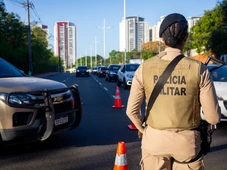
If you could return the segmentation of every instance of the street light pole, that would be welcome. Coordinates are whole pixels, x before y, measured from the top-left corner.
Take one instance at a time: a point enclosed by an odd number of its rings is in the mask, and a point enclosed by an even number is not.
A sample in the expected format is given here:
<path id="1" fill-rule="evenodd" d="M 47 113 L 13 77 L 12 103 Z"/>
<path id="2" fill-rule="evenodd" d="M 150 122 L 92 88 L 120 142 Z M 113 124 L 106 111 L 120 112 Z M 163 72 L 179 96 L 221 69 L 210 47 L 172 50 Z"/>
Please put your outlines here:
<path id="1" fill-rule="evenodd" d="M 125 45 L 124 54 L 124 61 L 126 64 L 126 44 L 127 40 L 126 31 L 127 33 L 126 24 L 126 0 L 124 0 L 124 23 L 125 35 L 124 33 L 125 37 L 124 36 L 125 40 L 125 44 L 123 45 Z"/>
<path id="2" fill-rule="evenodd" d="M 104 22 L 103 27 L 97 27 L 104 30 L 103 40 L 104 42 L 104 66 L 106 64 L 106 60 L 105 55 L 106 52 L 105 51 L 106 41 L 105 43 L 106 39 L 105 35 L 106 37 L 105 33 L 106 35 L 105 30 L 108 29 L 113 28 L 111 27 L 106 27 L 105 20 L 104 18 Z"/>
<path id="3" fill-rule="evenodd" d="M 85 50 L 85 63 L 87 67 L 87 50 Z"/>
<path id="4" fill-rule="evenodd" d="M 95 66 L 97 66 L 97 43 L 99 43 L 99 41 L 97 41 L 97 37 L 95 35 Z"/>
<path id="5" fill-rule="evenodd" d="M 95 66 L 97 66 L 97 37 L 95 35 Z"/>
<path id="6" fill-rule="evenodd" d="M 92 70 L 92 45 L 90 45 L 90 64 Z"/>

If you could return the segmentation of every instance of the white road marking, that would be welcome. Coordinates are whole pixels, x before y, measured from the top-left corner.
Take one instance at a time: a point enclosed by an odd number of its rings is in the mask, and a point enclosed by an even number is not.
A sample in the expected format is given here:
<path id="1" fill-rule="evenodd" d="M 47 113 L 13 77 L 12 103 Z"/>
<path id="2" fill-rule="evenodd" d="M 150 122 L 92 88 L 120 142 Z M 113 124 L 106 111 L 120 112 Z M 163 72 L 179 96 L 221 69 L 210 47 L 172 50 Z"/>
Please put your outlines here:
<path id="1" fill-rule="evenodd" d="M 98 83 L 101 85 L 102 85 L 102 83 Z"/>
<path id="2" fill-rule="evenodd" d="M 103 88 L 107 91 L 109 90 L 105 87 Z"/>
<path id="3" fill-rule="evenodd" d="M 113 96 L 114 100 L 116 98 L 114 94 Z"/>
<path id="4" fill-rule="evenodd" d="M 63 80 L 64 83 L 66 80 Z"/>

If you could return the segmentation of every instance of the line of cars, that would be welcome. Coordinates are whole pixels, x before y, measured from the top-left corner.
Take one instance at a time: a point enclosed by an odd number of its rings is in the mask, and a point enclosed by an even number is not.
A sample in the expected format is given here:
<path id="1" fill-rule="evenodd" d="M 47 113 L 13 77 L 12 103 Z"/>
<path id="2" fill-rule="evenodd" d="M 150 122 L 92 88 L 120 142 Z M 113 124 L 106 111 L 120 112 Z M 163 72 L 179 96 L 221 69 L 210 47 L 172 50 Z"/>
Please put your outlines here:
<path id="1" fill-rule="evenodd" d="M 124 85 L 122 86 L 126 89 L 130 88 L 135 71 L 136 71 L 140 64 L 137 64 L 127 63 L 125 64 L 111 64 L 107 67 L 105 66 L 101 66 L 93 67 L 92 70 L 92 74 L 96 75 L 99 77 L 104 77 L 106 81 L 110 82 L 112 81 L 116 81 L 118 86 Z"/>
<path id="2" fill-rule="evenodd" d="M 106 81 L 110 82 L 112 81 L 116 81 L 118 86 L 119 86 L 123 85 L 124 89 L 126 89 L 130 88 L 135 71 L 136 71 L 140 64 L 132 64 L 128 63 L 120 65 L 116 64 L 112 64 L 107 67 L 103 66 L 98 67 L 94 67 L 92 70 L 92 74 L 100 76 L 99 75 L 101 74 L 99 72 L 105 67 L 105 73 L 104 73 L 99 77 L 105 77 Z M 227 85 L 227 65 L 218 63 L 220 64 L 208 64 L 207 66 L 209 71 L 210 71 L 215 87 L 219 104 L 221 111 L 222 114 L 221 121 L 227 121 L 227 93 L 226 89 Z M 201 115 L 203 119 L 204 119 L 204 117 L 202 111 L 202 107 L 201 110 Z"/>

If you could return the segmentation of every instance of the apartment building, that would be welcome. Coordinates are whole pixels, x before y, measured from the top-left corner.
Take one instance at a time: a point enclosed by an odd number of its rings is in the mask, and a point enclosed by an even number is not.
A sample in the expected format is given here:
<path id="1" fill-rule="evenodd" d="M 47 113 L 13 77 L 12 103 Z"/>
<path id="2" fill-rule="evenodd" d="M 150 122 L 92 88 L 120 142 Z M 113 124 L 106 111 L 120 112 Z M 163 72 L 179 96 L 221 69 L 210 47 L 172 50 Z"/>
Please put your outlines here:
<path id="1" fill-rule="evenodd" d="M 64 67 L 66 68 L 70 68 L 74 65 L 77 60 L 77 48 L 76 39 L 76 27 L 74 23 L 66 21 L 67 22 L 62 21 L 64 22 L 56 22 L 54 28 L 54 52 L 56 56 L 60 56 L 60 57 L 63 61 Z"/>
<path id="2" fill-rule="evenodd" d="M 197 21 L 201 19 L 200 15 L 199 17 L 195 16 L 193 17 L 189 17 L 187 18 L 188 24 L 188 30 L 190 33 L 191 28 L 195 25 Z"/>
<path id="3" fill-rule="evenodd" d="M 149 41 L 149 26 L 147 22 L 145 22 L 144 18 L 137 16 L 129 16 L 131 17 L 126 17 L 126 20 L 122 19 L 122 23 L 121 21 L 119 26 L 120 30 L 120 51 L 124 51 L 129 52 L 133 50 L 141 51 L 141 45 Z"/>

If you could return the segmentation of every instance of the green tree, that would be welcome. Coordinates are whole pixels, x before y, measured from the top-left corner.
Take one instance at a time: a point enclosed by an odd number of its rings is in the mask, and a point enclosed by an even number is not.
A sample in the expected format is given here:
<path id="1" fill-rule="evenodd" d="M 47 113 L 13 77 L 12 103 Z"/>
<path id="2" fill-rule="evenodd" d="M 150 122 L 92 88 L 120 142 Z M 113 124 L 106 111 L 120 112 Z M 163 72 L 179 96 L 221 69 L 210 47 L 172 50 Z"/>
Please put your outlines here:
<path id="1" fill-rule="evenodd" d="M 0 33 L 1 31 L 0 38 L 0 56 L 10 62 L 16 66 L 20 69 L 24 69 L 24 64 L 26 60 L 26 50 L 24 50 L 27 46 L 27 42 L 26 31 L 25 33 L 26 28 L 22 22 L 20 20 L 19 16 L 13 13 L 7 13 L 3 1 L 0 1 Z"/>
<path id="2" fill-rule="evenodd" d="M 191 30 L 192 36 L 192 46 L 197 49 L 198 54 L 199 53 L 204 52 L 210 52 L 214 54 L 218 59 L 220 55 L 220 54 L 227 53 L 227 47 L 226 49 L 227 39 L 227 0 L 223 0 L 223 1 L 217 3 L 217 4 L 214 9 L 205 11 L 204 15 L 196 24 Z"/>
<path id="3" fill-rule="evenodd" d="M 28 48 L 27 33 L 28 27 L 23 24 L 20 20 L 20 18 L 17 14 L 13 13 L 7 13 L 3 1 L 0 1 L 0 33 L 1 31 L 0 38 L 0 56 L 8 61 L 20 69 L 25 71 L 25 73 L 28 72 Z M 48 47 L 48 43 L 46 37 L 46 33 L 42 29 L 38 28 L 33 28 L 31 32 L 32 47 L 33 69 L 33 73 L 39 73 L 53 71 L 57 71 L 58 65 L 58 57 L 55 57 L 52 51 Z M 63 63 L 61 60 L 61 65 Z"/>

